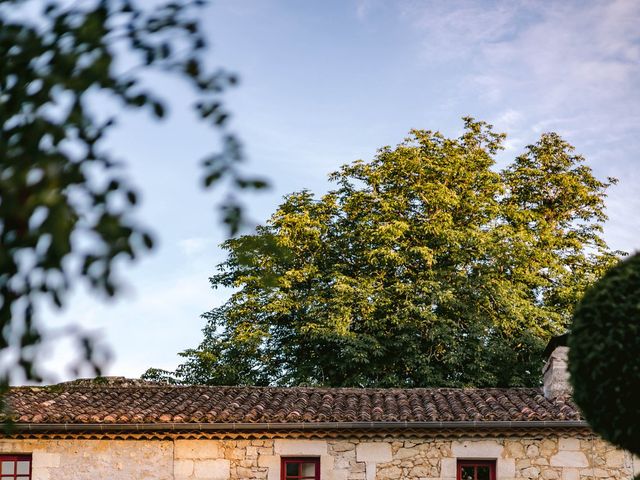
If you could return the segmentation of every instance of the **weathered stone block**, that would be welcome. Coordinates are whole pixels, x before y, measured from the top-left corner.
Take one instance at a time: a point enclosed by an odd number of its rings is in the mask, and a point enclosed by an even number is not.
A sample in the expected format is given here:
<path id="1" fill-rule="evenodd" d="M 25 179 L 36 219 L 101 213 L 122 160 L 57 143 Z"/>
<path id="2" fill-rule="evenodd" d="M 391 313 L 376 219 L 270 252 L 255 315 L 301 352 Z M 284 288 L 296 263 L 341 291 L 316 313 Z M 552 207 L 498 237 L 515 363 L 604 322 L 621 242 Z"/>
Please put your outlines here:
<path id="1" fill-rule="evenodd" d="M 552 440 L 548 438 L 545 438 L 540 444 L 540 454 L 543 456 L 550 456 L 557 451 L 557 442 L 556 440 Z"/>
<path id="2" fill-rule="evenodd" d="M 498 459 L 497 465 L 498 473 L 499 478 L 511 478 L 516 476 L 516 463 L 515 459 L 509 459 Z"/>
<path id="3" fill-rule="evenodd" d="M 258 466 L 261 467 L 265 467 L 267 468 L 278 465 L 280 460 L 280 457 L 275 455 L 260 455 L 258 458 Z"/>
<path id="4" fill-rule="evenodd" d="M 520 472 L 521 476 L 527 478 L 538 478 L 540 474 L 540 470 L 536 467 L 528 467 Z"/>
<path id="5" fill-rule="evenodd" d="M 253 472 L 251 468 L 245 467 L 237 467 L 236 470 L 236 474 L 238 478 L 240 478 L 245 479 L 254 478 Z"/>
<path id="6" fill-rule="evenodd" d="M 585 467 L 589 466 L 588 460 L 583 452 L 579 451 L 561 451 L 554 455 L 550 458 L 550 462 L 551 466 L 568 467 L 572 467 L 576 468 Z"/>
<path id="7" fill-rule="evenodd" d="M 391 444 L 384 442 L 365 442 L 357 444 L 356 449 L 356 457 L 357 461 L 362 462 L 384 463 L 392 460 Z"/>
<path id="8" fill-rule="evenodd" d="M 245 449 L 243 448 L 229 448 L 231 449 L 227 449 L 225 457 L 231 459 L 236 460 L 240 460 L 244 458 L 245 458 Z"/>
<path id="9" fill-rule="evenodd" d="M 355 444 L 351 442 L 343 441 L 341 442 L 337 442 L 330 445 L 331 446 L 331 450 L 335 452 L 343 452 L 353 450 L 355 449 Z"/>
<path id="10" fill-rule="evenodd" d="M 539 447 L 536 445 L 529 445 L 526 450 L 526 456 L 530 458 L 534 458 L 538 456 L 539 454 Z"/>
<path id="11" fill-rule="evenodd" d="M 451 447 L 453 456 L 460 458 L 501 458 L 504 448 L 501 444 L 494 440 L 481 440 L 479 441 L 453 441 Z"/>
<path id="12" fill-rule="evenodd" d="M 23 442 L 11 440 L 2 440 L 0 443 L 0 452 L 7 453 L 13 453 L 19 451 L 32 451 L 34 447 L 31 447 L 31 442 L 27 441 L 21 441 Z"/>
<path id="13" fill-rule="evenodd" d="M 348 480 L 366 480 L 366 478 L 365 473 L 350 473 L 348 477 Z"/>
<path id="14" fill-rule="evenodd" d="M 274 442 L 274 453 L 284 456 L 293 455 L 313 455 L 318 456 L 323 455 L 327 455 L 327 444 L 326 440 L 286 439 L 276 439 Z"/>
<path id="15" fill-rule="evenodd" d="M 617 450 L 613 450 L 605 453 L 605 462 L 608 468 L 609 467 L 615 468 L 624 466 L 625 460 L 625 452 Z"/>
<path id="16" fill-rule="evenodd" d="M 213 460 L 198 460 L 194 461 L 194 476 L 196 479 L 219 480 L 228 480 L 230 477 L 230 461 L 225 459 L 217 459 Z"/>
<path id="17" fill-rule="evenodd" d="M 174 446 L 174 455 L 176 459 L 216 459 L 219 455 L 219 448 L 218 441 L 214 440 L 206 440 L 176 440 Z"/>
<path id="18" fill-rule="evenodd" d="M 396 460 L 402 460 L 411 458 L 415 457 L 420 454 L 420 451 L 416 449 L 412 448 L 399 448 L 398 451 L 393 454 L 393 458 Z"/>
<path id="19" fill-rule="evenodd" d="M 349 469 L 351 466 L 351 461 L 347 458 L 341 457 L 343 456 L 338 456 L 335 460 L 334 464 L 334 468 L 337 469 Z"/>
<path id="20" fill-rule="evenodd" d="M 32 477 L 31 475 L 32 480 L 50 480 L 50 474 L 48 469 L 46 468 L 32 468 Z"/>
<path id="21" fill-rule="evenodd" d="M 576 451 L 580 450 L 580 440 L 576 438 L 560 438 L 558 444 L 558 450 L 569 450 Z"/>
<path id="22" fill-rule="evenodd" d="M 350 473 L 348 469 L 338 469 L 333 471 L 333 480 L 348 480 L 349 478 Z"/>
<path id="23" fill-rule="evenodd" d="M 457 463 L 455 458 L 442 458 L 440 465 L 441 473 L 441 477 L 449 477 L 456 478 L 456 467 Z"/>
<path id="24" fill-rule="evenodd" d="M 402 471 L 399 467 L 393 466 L 387 466 L 389 467 L 380 468 L 377 472 L 376 477 L 375 475 L 376 480 L 400 479 L 402 475 Z"/>
<path id="25" fill-rule="evenodd" d="M 190 477 L 193 473 L 194 467 L 193 460 L 183 460 L 176 459 L 174 462 L 174 475 L 177 477 Z"/>
<path id="26" fill-rule="evenodd" d="M 245 450 L 245 454 L 247 458 L 256 458 L 258 453 L 257 452 L 257 447 L 253 446 L 248 446 Z"/>
<path id="27" fill-rule="evenodd" d="M 580 478 L 579 470 L 575 468 L 563 468 L 562 471 L 562 480 L 579 480 Z"/>
<path id="28" fill-rule="evenodd" d="M 61 453 L 51 453 L 39 450 L 33 452 L 32 457 L 32 468 L 55 468 L 60 466 Z"/>
<path id="29" fill-rule="evenodd" d="M 505 452 L 504 452 L 507 457 L 516 458 L 521 458 L 525 456 L 524 445 L 519 441 L 506 441 L 505 444 Z"/>
<path id="30" fill-rule="evenodd" d="M 409 477 L 414 478 L 426 477 L 430 475 L 431 473 L 431 469 L 430 467 L 422 466 L 416 466 L 411 469 L 409 473 Z"/>

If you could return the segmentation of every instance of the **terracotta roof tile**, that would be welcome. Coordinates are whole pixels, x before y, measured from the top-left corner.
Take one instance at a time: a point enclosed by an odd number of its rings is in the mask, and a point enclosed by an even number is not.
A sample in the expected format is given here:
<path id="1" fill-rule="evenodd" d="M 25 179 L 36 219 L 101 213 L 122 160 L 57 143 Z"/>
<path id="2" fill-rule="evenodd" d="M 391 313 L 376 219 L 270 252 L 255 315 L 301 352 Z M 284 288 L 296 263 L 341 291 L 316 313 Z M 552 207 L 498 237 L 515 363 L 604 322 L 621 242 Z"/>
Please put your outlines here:
<path id="1" fill-rule="evenodd" d="M 537 388 L 507 388 L 459 389 L 441 388 L 397 389 L 236 387 L 178 386 L 122 380 L 108 383 L 73 382 L 47 387 L 14 387 L 6 397 L 17 423 L 70 423 L 74 424 L 93 423 L 269 423 L 368 422 L 543 421 L 581 420 L 578 409 L 571 401 L 561 398 L 550 401 Z"/>

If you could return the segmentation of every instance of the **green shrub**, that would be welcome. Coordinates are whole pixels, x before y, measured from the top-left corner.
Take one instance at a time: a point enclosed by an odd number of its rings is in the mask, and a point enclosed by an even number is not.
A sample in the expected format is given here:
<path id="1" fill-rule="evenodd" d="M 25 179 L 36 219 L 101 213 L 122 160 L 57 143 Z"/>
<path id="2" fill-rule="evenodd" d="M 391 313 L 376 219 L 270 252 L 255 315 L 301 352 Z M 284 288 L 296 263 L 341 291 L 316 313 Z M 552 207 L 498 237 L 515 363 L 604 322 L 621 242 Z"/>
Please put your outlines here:
<path id="1" fill-rule="evenodd" d="M 586 293 L 575 312 L 569 342 L 569 367 L 574 388 L 574 399 L 583 412 L 593 430 L 612 443 L 636 454 L 640 454 L 640 252 L 614 267 Z"/>

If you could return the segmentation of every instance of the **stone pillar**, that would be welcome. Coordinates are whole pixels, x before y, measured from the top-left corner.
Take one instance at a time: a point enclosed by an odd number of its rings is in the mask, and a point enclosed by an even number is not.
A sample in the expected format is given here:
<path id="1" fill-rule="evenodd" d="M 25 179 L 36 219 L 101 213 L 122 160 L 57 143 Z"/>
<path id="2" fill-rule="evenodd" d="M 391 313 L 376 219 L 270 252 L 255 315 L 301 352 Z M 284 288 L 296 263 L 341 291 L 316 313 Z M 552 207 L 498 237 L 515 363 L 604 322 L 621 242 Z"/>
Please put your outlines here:
<path id="1" fill-rule="evenodd" d="M 543 368 L 543 389 L 545 398 L 551 399 L 562 396 L 569 396 L 573 393 L 569 378 L 568 365 L 568 347 L 562 345 L 554 348 L 550 354 Z"/>

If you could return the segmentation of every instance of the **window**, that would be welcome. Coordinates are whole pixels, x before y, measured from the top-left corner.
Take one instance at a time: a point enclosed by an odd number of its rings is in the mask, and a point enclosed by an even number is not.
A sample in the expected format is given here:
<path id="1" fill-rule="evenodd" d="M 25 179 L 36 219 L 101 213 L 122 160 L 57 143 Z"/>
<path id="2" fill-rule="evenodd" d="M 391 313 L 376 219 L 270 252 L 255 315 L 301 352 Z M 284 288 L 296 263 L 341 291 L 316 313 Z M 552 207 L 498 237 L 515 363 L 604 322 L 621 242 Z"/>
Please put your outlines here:
<path id="1" fill-rule="evenodd" d="M 475 460 L 459 460 L 457 464 L 457 480 L 495 480 L 495 461 Z"/>
<path id="2" fill-rule="evenodd" d="M 320 480 L 320 458 L 300 457 L 290 458 L 282 458 L 281 469 L 281 480 L 296 480 L 300 479 L 315 480 Z"/>
<path id="3" fill-rule="evenodd" d="M 0 480 L 31 480 L 31 455 L 0 455 Z"/>

